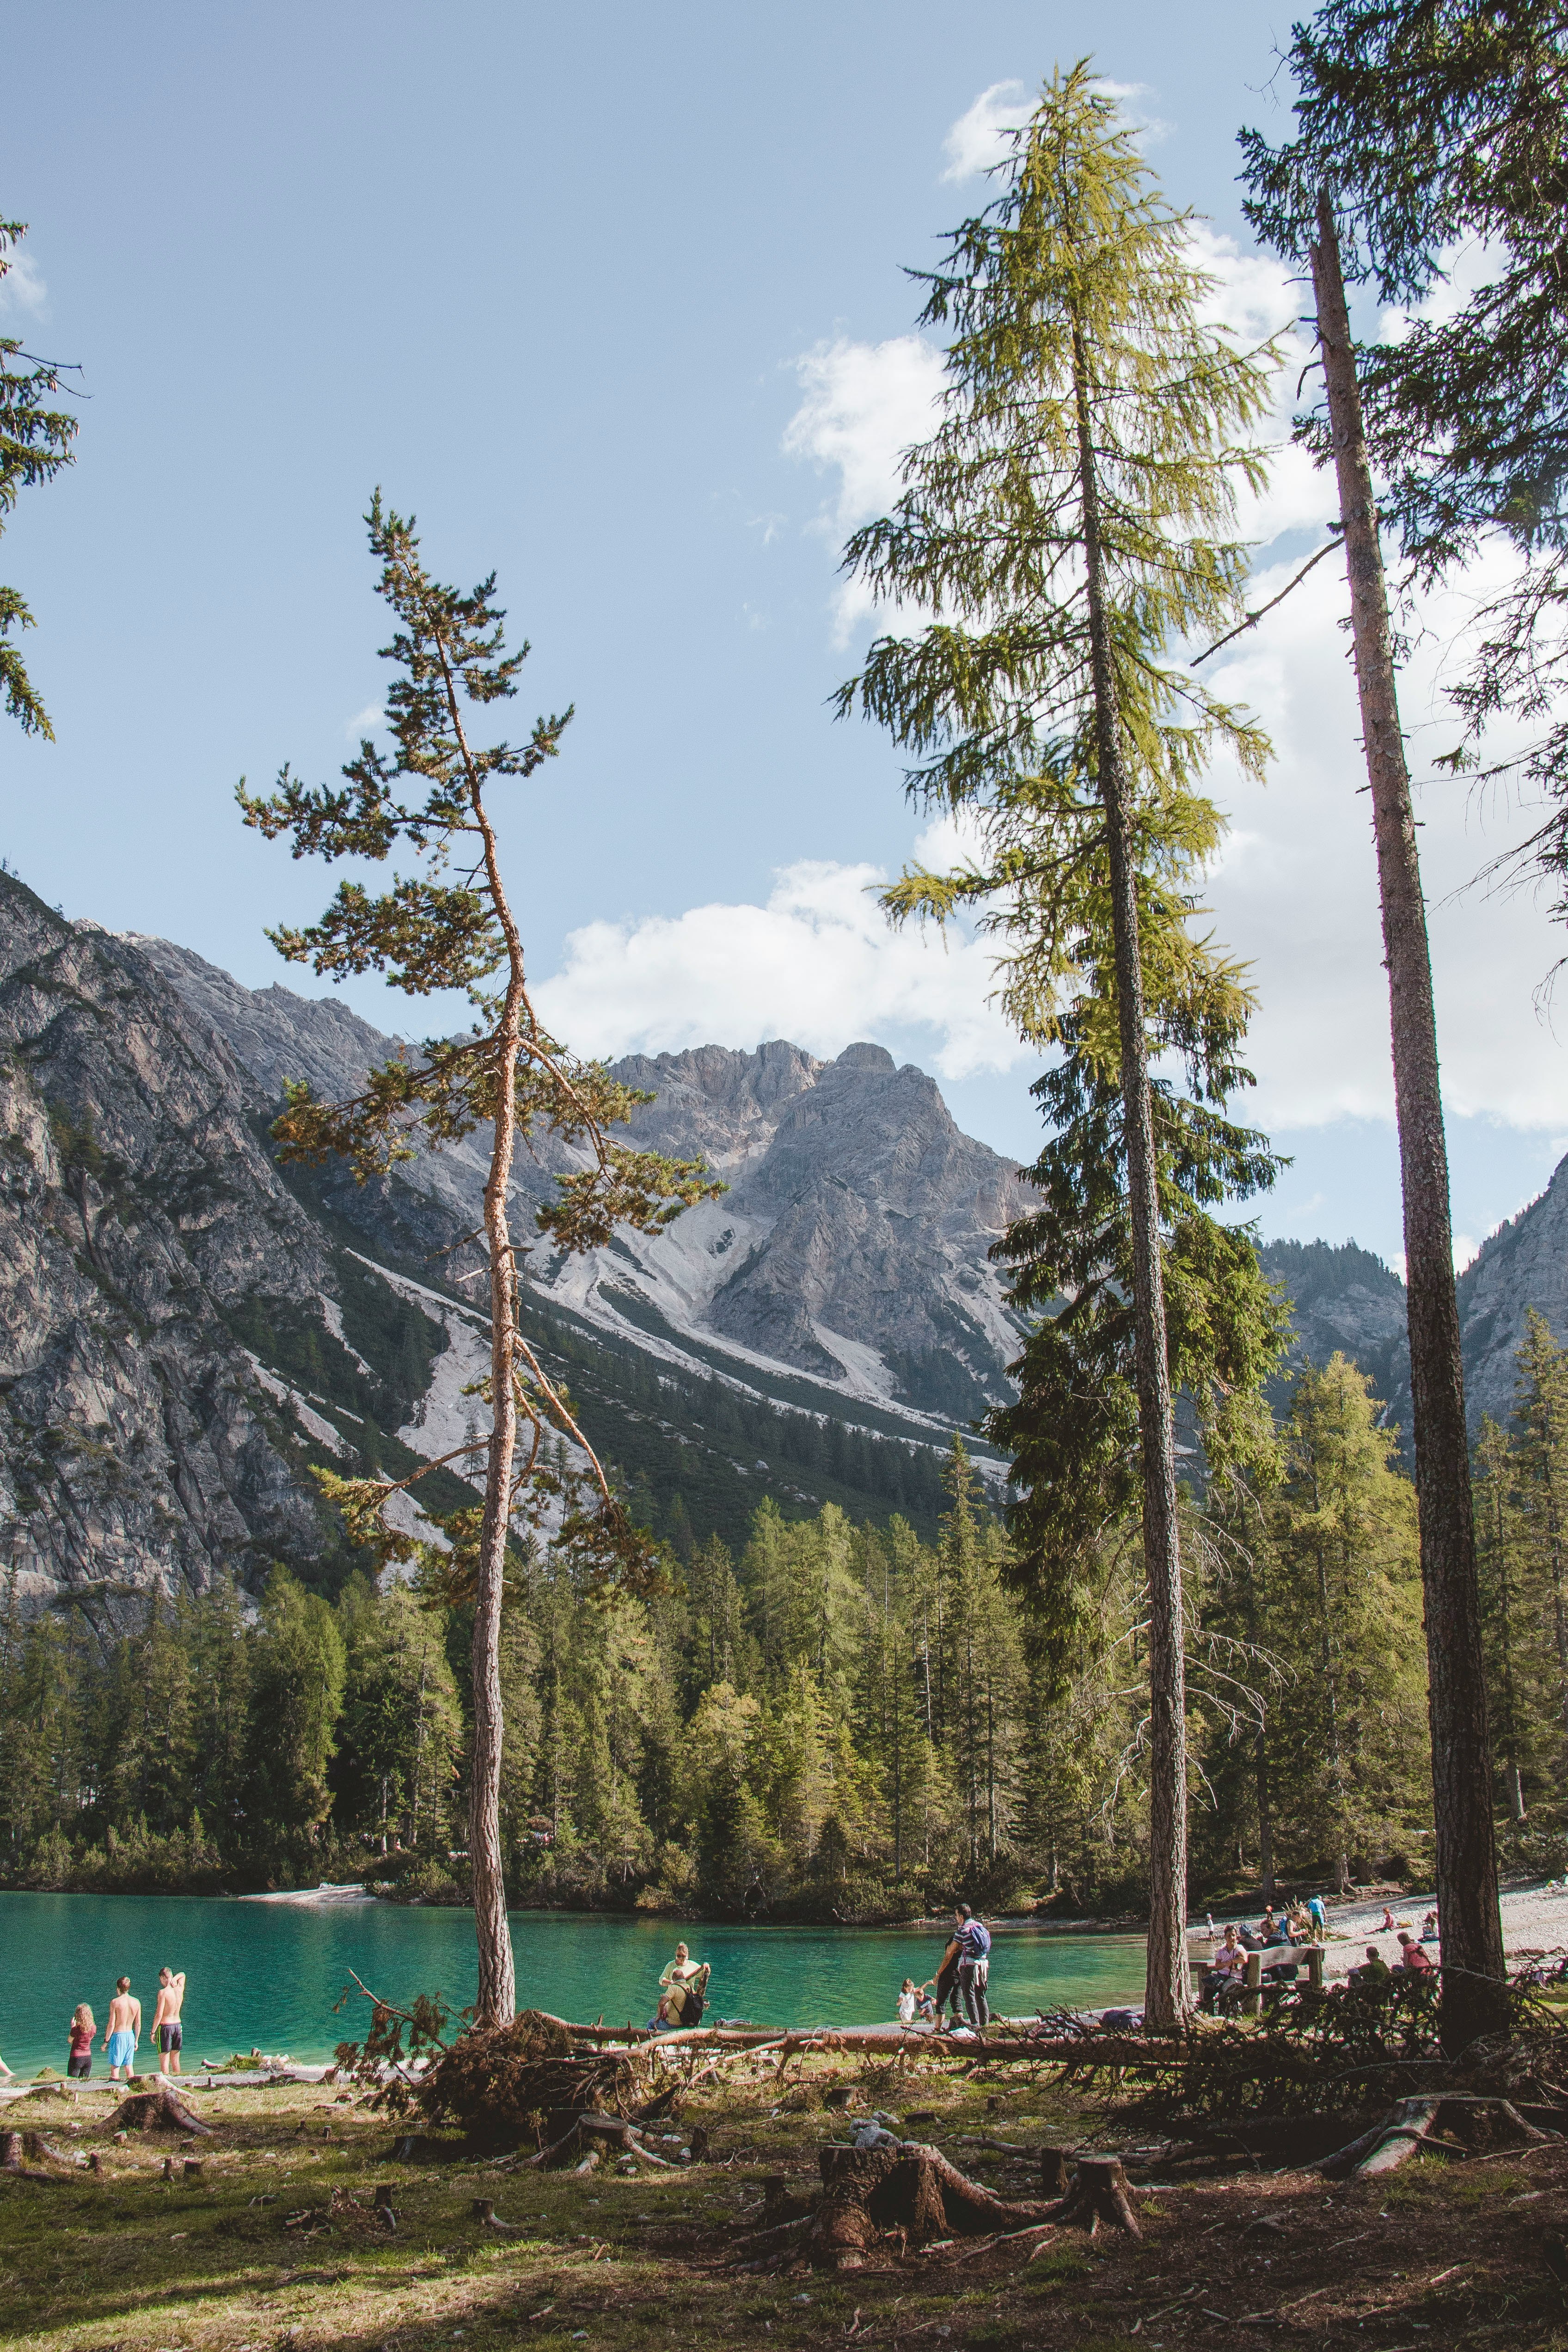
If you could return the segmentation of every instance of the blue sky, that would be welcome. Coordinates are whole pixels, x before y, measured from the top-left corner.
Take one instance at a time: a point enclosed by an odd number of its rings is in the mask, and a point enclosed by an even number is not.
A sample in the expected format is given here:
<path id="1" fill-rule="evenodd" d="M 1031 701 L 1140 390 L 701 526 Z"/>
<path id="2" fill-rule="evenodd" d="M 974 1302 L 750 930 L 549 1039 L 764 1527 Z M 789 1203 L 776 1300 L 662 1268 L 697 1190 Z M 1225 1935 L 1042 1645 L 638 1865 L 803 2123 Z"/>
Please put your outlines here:
<path id="1" fill-rule="evenodd" d="M 884 741 L 825 708 L 868 629 L 834 602 L 836 548 L 880 488 L 930 388 L 905 278 L 984 191 L 964 171 L 1019 85 L 1089 49 L 1142 120 L 1168 193 L 1208 215 L 1248 318 L 1289 312 L 1247 253 L 1234 179 L 1237 123 L 1280 121 L 1273 52 L 1289 17 L 1239 7 L 855 5 L 771 7 L 148 4 L 17 15 L 8 27 L 3 210 L 32 225 L 4 329 L 85 370 L 79 466 L 20 504 L 0 548 L 0 575 L 27 593 L 39 621 L 26 653 L 58 729 L 53 746 L 0 734 L 0 850 L 47 899 L 119 929 L 167 933 L 258 984 L 283 977 L 262 925 L 314 913 L 329 882 L 241 830 L 230 794 L 237 775 L 331 774 L 382 693 L 381 623 L 359 519 L 374 484 L 420 516 L 431 561 L 450 578 L 497 569 L 515 627 L 534 643 L 520 715 L 576 702 L 563 760 L 508 823 L 510 873 L 552 1011 L 592 1051 L 789 1034 L 824 1053 L 865 1034 L 935 1069 L 964 1125 L 1020 1156 L 1032 1149 L 1029 1072 L 986 1013 L 984 952 L 886 943 L 867 911 L 866 883 L 905 860 L 921 829 Z M 1214 887 L 1222 935 L 1258 963 L 1259 1109 L 1294 1160 L 1264 1227 L 1400 1248 L 1373 879 L 1331 564 L 1271 636 L 1233 667 L 1274 728 L 1282 756 L 1268 793 L 1235 787 L 1237 835 Z M 1501 838 L 1452 787 L 1426 811 L 1460 1231 L 1476 1239 L 1542 1185 L 1568 1141 L 1568 1076 L 1531 991 L 1558 950 L 1539 908 L 1447 898 Z M 1290 469 L 1260 529 L 1266 567 L 1307 548 L 1325 499 Z M 426 1024 L 366 982 L 353 1001 L 386 1027 Z"/>

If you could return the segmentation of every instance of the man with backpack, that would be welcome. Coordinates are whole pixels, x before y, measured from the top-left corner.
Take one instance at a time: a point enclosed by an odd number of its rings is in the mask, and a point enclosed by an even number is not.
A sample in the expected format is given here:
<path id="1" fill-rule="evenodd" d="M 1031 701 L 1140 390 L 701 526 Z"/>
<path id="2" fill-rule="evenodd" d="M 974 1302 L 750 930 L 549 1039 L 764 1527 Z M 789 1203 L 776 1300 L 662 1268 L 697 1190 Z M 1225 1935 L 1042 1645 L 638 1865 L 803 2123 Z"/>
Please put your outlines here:
<path id="1" fill-rule="evenodd" d="M 974 1916 L 969 1905 L 961 1905 L 955 1913 L 955 1936 L 960 1947 L 957 1991 L 963 2015 L 975 2032 L 983 2034 L 990 2021 L 987 1992 L 991 1937 L 984 1922 Z"/>

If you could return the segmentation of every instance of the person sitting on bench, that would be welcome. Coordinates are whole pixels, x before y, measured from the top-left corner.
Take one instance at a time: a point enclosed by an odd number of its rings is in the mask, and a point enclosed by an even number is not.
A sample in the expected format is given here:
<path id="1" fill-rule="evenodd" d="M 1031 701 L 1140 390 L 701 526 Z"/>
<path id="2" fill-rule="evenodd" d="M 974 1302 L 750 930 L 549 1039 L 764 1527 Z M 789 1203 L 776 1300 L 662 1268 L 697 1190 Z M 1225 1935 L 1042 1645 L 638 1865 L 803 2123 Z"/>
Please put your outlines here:
<path id="1" fill-rule="evenodd" d="M 1247 1954 L 1239 1939 L 1237 1927 L 1233 1923 L 1226 1927 L 1223 1940 L 1215 1948 L 1203 1988 L 1203 2000 L 1205 2010 L 1217 2013 L 1235 2004 L 1232 1997 L 1244 1984 Z"/>

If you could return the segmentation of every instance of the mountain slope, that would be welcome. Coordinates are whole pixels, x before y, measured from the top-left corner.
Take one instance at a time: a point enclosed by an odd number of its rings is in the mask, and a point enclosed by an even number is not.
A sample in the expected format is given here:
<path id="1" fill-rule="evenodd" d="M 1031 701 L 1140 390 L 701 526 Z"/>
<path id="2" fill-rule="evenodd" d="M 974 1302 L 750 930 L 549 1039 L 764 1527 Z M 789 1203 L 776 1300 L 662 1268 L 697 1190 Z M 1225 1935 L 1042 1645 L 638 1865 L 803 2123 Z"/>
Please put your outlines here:
<path id="1" fill-rule="evenodd" d="M 68 1585 L 115 1622 L 125 1598 L 154 1586 L 203 1585 L 220 1565 L 253 1580 L 277 1557 L 310 1569 L 337 1543 L 304 1471 L 324 1441 L 298 1419 L 288 1381 L 258 1381 L 247 1332 L 281 1328 L 312 1336 L 317 1361 L 343 1358 L 343 1293 L 326 1235 L 282 1184 L 258 1137 L 267 1100 L 224 1045 L 133 947 L 90 926 L 70 926 L 12 877 L 0 875 L 0 1522 L 20 1598 L 36 1605 Z M 383 1384 L 368 1364 L 353 1377 L 379 1402 Z"/>
<path id="2" fill-rule="evenodd" d="M 1016 1170 L 985 1146 L 960 1133 L 932 1079 L 871 1044 L 854 1045 L 830 1064 L 777 1040 L 748 1055 L 714 1046 L 613 1065 L 616 1076 L 655 1096 L 628 1130 L 639 1144 L 709 1163 L 730 1188 L 654 1238 L 627 1234 L 581 1261 L 534 1253 L 527 1272 L 536 1291 L 619 1340 L 700 1373 L 724 1370 L 781 1401 L 861 1417 L 866 1407 L 923 1436 L 971 1419 L 1009 1392 L 1005 1373 L 1019 1335 L 986 1253 L 1023 1198 Z M 287 1077 L 304 1076 L 323 1095 L 349 1095 L 398 1046 L 329 1001 L 304 999 L 279 986 L 253 992 L 172 942 L 137 940 L 276 1100 Z M 489 1146 L 483 1131 L 452 1152 L 422 1156 L 401 1171 L 406 1184 L 468 1231 L 478 1223 Z M 521 1224 L 565 1160 L 544 1150 L 538 1162 L 521 1156 L 515 1178 Z M 341 1183 L 333 1198 L 354 1215 Z"/>

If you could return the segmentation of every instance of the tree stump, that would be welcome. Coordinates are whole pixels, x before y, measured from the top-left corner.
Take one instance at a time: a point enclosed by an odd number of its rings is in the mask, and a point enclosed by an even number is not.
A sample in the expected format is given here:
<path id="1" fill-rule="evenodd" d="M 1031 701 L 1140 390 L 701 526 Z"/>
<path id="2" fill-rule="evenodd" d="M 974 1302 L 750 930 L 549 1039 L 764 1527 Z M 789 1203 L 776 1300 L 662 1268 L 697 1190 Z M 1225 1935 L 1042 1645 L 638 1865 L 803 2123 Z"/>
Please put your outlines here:
<path id="1" fill-rule="evenodd" d="M 22 2168 L 24 2147 L 22 2134 L 15 2131 L 0 2131 L 0 2171 L 16 2172 Z"/>
<path id="2" fill-rule="evenodd" d="M 1058 2218 L 1064 2223 L 1087 2224 L 1091 2238 L 1103 2219 L 1137 2240 L 1142 2233 L 1131 2205 L 1129 2188 L 1121 2160 L 1111 2158 L 1080 2158 L 1076 2164 L 1071 2184 Z"/>
<path id="3" fill-rule="evenodd" d="M 212 2127 L 191 2113 L 173 2092 L 165 2089 L 153 2093 L 136 2093 L 124 2099 L 110 2121 L 120 2128 L 175 2130 L 184 2133 L 211 2136 Z"/>
<path id="4" fill-rule="evenodd" d="M 1068 2193 L 1070 2184 L 1071 2164 L 1064 2150 L 1045 2146 L 1039 2152 L 1041 2192 L 1048 2198 L 1060 2198 Z"/>
<path id="5" fill-rule="evenodd" d="M 863 2267 L 866 2250 L 880 2231 L 899 2230 L 914 2244 L 952 2234 L 976 2235 L 1027 2227 L 1043 2217 L 1041 2207 L 1009 2204 L 958 2171 L 932 2146 L 909 2142 L 863 2150 L 833 2146 L 819 2152 L 824 2190 L 811 2231 L 811 2256 L 820 2266 L 841 2270 Z"/>
<path id="6" fill-rule="evenodd" d="M 187 2183 L 199 2181 L 203 2176 L 204 2165 L 201 2159 L 186 2158 L 184 2162 L 184 2178 Z"/>

